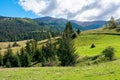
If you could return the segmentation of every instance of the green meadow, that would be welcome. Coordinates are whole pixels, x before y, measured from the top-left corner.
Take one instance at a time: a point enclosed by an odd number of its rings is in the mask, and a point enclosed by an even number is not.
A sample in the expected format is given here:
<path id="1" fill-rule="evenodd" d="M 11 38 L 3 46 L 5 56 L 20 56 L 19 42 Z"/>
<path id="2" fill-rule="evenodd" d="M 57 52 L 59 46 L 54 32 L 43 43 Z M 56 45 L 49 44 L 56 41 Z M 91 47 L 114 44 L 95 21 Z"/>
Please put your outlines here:
<path id="1" fill-rule="evenodd" d="M 120 65 L 120 60 L 116 60 L 116 61 L 109 62 L 97 64 L 97 65 L 86 66 L 72 67 L 42 67 L 26 68 L 1 68 L 0 71 L 0 80 L 119 80 L 120 78 L 120 67 L 119 69 Z"/>
<path id="2" fill-rule="evenodd" d="M 0 80 L 119 80 L 120 78 L 120 59 L 120 35 L 100 34 L 81 34 L 75 39 L 74 40 L 76 52 L 77 53 L 82 57 L 88 56 L 88 57 L 97 55 L 102 53 L 101 52 L 107 47 L 110 46 L 114 48 L 115 50 L 115 56 L 117 60 L 112 61 L 108 62 L 98 63 L 100 64 L 84 65 L 82 66 L 78 65 L 75 67 L 39 67 L 21 68 L 0 68 Z M 95 48 L 90 48 L 91 44 L 95 43 Z"/>
<path id="3" fill-rule="evenodd" d="M 84 57 L 82 56 L 93 56 L 101 53 L 103 49 L 104 50 L 106 47 L 110 46 L 114 48 L 115 50 L 115 56 L 118 58 L 120 58 L 120 35 L 118 35 L 110 34 L 112 35 L 108 34 L 83 34 L 79 36 L 73 41 L 75 42 L 76 54 L 77 52 L 80 56 Z M 95 46 L 95 48 L 90 48 L 91 44 L 94 44 Z"/>

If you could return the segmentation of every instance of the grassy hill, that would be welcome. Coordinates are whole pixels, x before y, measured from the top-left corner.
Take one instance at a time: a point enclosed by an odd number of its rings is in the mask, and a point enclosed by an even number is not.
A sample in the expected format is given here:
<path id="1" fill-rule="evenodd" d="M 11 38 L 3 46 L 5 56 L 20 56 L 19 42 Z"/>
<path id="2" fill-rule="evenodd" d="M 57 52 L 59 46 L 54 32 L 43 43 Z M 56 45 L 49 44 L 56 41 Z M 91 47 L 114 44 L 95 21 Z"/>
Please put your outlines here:
<path id="1" fill-rule="evenodd" d="M 4 54 L 4 53 L 7 49 L 7 48 L 10 44 L 11 46 L 11 48 L 14 53 L 20 50 L 20 48 L 25 47 L 26 46 L 26 42 L 30 40 L 24 40 L 22 41 L 17 41 L 17 44 L 21 45 L 17 47 L 12 47 L 12 44 L 13 46 L 14 42 L 0 42 L 0 49 L 1 47 L 0 53 Z M 38 41 L 38 47 L 42 45 L 40 44 L 43 44 L 47 42 L 47 39 L 43 39 L 45 40 Z M 52 38 L 53 41 L 59 39 L 60 37 L 59 36 L 57 37 Z"/>
<path id="2" fill-rule="evenodd" d="M 114 34 L 97 34 L 93 33 L 95 34 L 83 34 L 79 36 L 74 40 L 75 44 L 76 51 L 79 55 L 80 53 L 80 56 L 93 56 L 101 53 L 103 49 L 104 50 L 106 47 L 110 46 L 114 48 L 115 48 L 116 57 L 120 58 L 120 44 L 119 46 L 120 42 L 120 35 L 116 34 L 118 35 Z M 96 47 L 94 48 L 90 48 L 91 44 L 93 44 L 94 43 Z"/>
<path id="3" fill-rule="evenodd" d="M 97 32 L 91 33 L 91 31 L 86 31 L 88 32 L 83 32 L 75 39 L 74 40 L 76 51 L 80 56 L 81 57 L 88 56 L 88 57 L 97 55 L 101 53 L 106 47 L 111 46 L 115 49 L 115 56 L 117 60 L 112 61 L 108 62 L 99 63 L 99 64 L 86 65 L 80 66 L 79 64 L 75 67 L 42 67 L 18 68 L 0 68 L 0 72 L 1 72 L 0 76 L 0 80 L 27 80 L 25 79 L 32 80 L 67 80 L 119 80 L 120 68 L 119 69 L 120 63 L 120 43 L 120 37 L 119 33 L 113 32 L 110 33 L 110 32 L 106 34 L 106 31 L 105 33 L 101 31 L 101 33 L 95 33 Z M 46 42 L 46 40 L 43 40 L 38 43 L 39 45 Z M 92 44 L 94 43 L 96 47 L 94 48 L 90 48 L 91 44 Z M 19 44 L 24 45 L 26 45 L 25 44 L 24 40 L 23 42 L 18 42 Z M 3 45 L 5 44 L 0 43 Z M 13 49 L 17 50 L 14 48 L 13 48 Z"/>
<path id="4" fill-rule="evenodd" d="M 10 68 L 8 69 L 4 68 L 0 68 L 0 80 L 119 80 L 120 78 L 120 67 L 119 69 L 120 64 L 120 60 L 117 60 L 115 61 L 104 63 L 99 64 L 95 65 L 88 66 L 76 67 L 44 67 L 40 68 L 36 67 L 32 68 Z"/>

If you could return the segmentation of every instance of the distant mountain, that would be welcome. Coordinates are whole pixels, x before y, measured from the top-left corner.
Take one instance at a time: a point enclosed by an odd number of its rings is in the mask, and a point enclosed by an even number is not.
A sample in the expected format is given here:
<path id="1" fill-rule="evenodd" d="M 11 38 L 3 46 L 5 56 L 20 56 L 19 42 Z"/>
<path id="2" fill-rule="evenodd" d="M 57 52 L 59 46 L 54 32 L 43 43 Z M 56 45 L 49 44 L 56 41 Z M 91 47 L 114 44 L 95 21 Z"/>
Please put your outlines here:
<path id="1" fill-rule="evenodd" d="M 75 21 L 71 21 L 83 27 L 84 30 L 96 29 L 101 27 L 107 22 L 105 21 L 91 21 L 85 22 Z"/>
<path id="2" fill-rule="evenodd" d="M 68 20 L 61 18 L 45 17 L 41 17 L 43 18 L 39 18 L 33 19 L 38 22 L 39 25 L 44 26 L 50 26 L 50 28 L 56 28 L 60 31 L 63 31 L 64 27 L 65 29 L 66 24 L 68 21 Z M 75 30 L 79 28 L 82 28 L 82 26 L 81 26 L 76 23 L 72 22 L 73 26 Z"/>
<path id="3" fill-rule="evenodd" d="M 45 25 L 43 26 L 48 25 L 52 27 L 59 27 L 61 31 L 63 29 L 64 29 L 65 26 L 68 21 L 68 20 L 61 18 L 45 17 L 41 17 L 43 18 L 39 18 L 33 19 L 39 23 L 39 25 Z M 71 21 L 73 25 L 74 29 L 76 29 L 80 28 L 82 30 L 87 30 L 94 29 L 102 27 L 105 23 L 107 21 L 93 21 L 83 22 L 72 20 Z"/>
<path id="4" fill-rule="evenodd" d="M 66 25 L 66 23 L 68 22 L 68 20 L 62 18 L 53 18 L 53 17 L 41 17 L 41 18 L 30 19 L 30 18 L 16 18 L 16 17 L 4 17 L 4 16 L 0 16 L 0 41 L 14 41 L 14 40 L 24 40 L 24 39 L 30 39 L 38 35 L 41 36 L 41 37 L 37 38 L 38 40 L 41 39 L 42 36 L 42 39 L 44 39 L 46 34 L 38 33 L 38 32 L 47 32 L 47 31 L 50 31 L 57 34 L 61 33 L 64 29 Z M 80 22 L 80 21 L 71 20 L 71 23 L 72 23 L 74 30 L 77 30 L 79 27 L 81 30 L 90 30 L 90 29 L 96 29 L 96 28 L 99 28 L 102 27 L 106 21 L 91 21 L 91 22 Z M 43 35 L 41 36 L 41 34 Z M 36 34 L 37 33 L 37 35 Z M 34 33 L 33 33 L 34 32 Z M 34 34 L 34 35 L 33 35 Z M 44 35 L 44 36 L 43 36 Z"/>

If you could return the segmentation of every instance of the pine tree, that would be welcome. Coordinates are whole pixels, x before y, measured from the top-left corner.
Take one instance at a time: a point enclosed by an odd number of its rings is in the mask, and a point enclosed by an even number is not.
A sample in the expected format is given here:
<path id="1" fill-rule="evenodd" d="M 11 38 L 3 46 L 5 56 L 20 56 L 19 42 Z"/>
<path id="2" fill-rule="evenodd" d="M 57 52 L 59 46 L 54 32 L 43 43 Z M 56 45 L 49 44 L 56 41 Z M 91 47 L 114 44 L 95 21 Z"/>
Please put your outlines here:
<path id="1" fill-rule="evenodd" d="M 118 22 L 113 18 L 115 17 L 111 17 L 110 21 L 108 21 L 105 25 L 105 29 L 114 29 L 118 27 L 119 26 Z"/>
<path id="2" fill-rule="evenodd" d="M 0 54 L 0 66 L 3 66 L 3 55 Z"/>
<path id="3" fill-rule="evenodd" d="M 30 41 L 27 41 L 26 44 L 25 49 L 27 53 L 31 56 L 32 56 L 32 51 L 30 43 Z"/>
<path id="4" fill-rule="evenodd" d="M 69 21 L 66 26 L 64 30 L 63 35 L 65 38 L 71 38 L 74 33 L 74 32 L 71 22 Z"/>
<path id="5" fill-rule="evenodd" d="M 78 28 L 77 33 L 78 34 L 80 34 L 81 33 L 80 28 Z"/>
<path id="6" fill-rule="evenodd" d="M 11 64 L 9 59 L 7 59 L 6 63 L 6 67 L 9 68 L 11 67 Z"/>
<path id="7" fill-rule="evenodd" d="M 57 61 L 58 58 L 57 58 L 56 45 L 52 43 L 51 37 L 51 33 L 48 33 L 48 40 L 45 46 L 42 46 L 42 53 L 43 59 L 42 57 L 43 63 L 42 61 L 43 66 L 50 66 L 57 65 L 57 64 L 58 59 Z"/>
<path id="8" fill-rule="evenodd" d="M 13 59 L 13 53 L 11 49 L 9 48 L 8 48 L 4 56 L 3 63 L 4 61 L 4 65 L 6 65 L 7 59 L 8 61 L 8 58 L 10 63 Z"/>
<path id="9" fill-rule="evenodd" d="M 41 49 L 36 49 L 34 57 L 34 61 L 39 62 L 43 62 L 43 59 L 44 57 L 42 53 L 42 49 L 40 48 Z"/>
<path id="10" fill-rule="evenodd" d="M 18 55 L 14 55 L 13 58 L 12 63 L 11 61 L 11 66 L 14 67 L 21 67 L 21 65 Z"/>
<path id="11" fill-rule="evenodd" d="M 117 21 L 113 18 L 115 17 L 111 17 L 111 21 L 110 19 L 111 25 L 110 23 L 111 28 L 116 28 L 118 25 Z"/>
<path id="12" fill-rule="evenodd" d="M 29 54 L 27 53 L 26 52 L 24 48 L 21 48 L 19 57 L 21 64 L 22 67 L 29 67 L 31 64 L 31 59 Z"/>
<path id="13" fill-rule="evenodd" d="M 26 55 L 25 50 L 26 49 L 22 48 L 21 47 L 19 57 L 21 65 L 21 67 L 24 67 L 25 63 L 25 53 Z"/>
<path id="14" fill-rule="evenodd" d="M 63 35 L 61 39 L 58 51 L 59 58 L 61 62 L 61 65 L 64 66 L 70 66 L 75 65 L 76 61 L 78 57 L 77 53 L 76 55 L 75 52 L 74 45 L 71 37 L 74 32 L 73 27 L 72 29 L 72 24 L 69 22 L 68 22 L 65 29 L 63 33 Z"/>
<path id="15" fill-rule="evenodd" d="M 35 40 L 31 40 L 31 55 L 32 61 L 35 61 L 35 57 L 33 57 L 37 54 L 35 54 L 37 49 L 37 41 Z"/>
<path id="16" fill-rule="evenodd" d="M 25 65 L 23 66 L 28 67 L 32 66 L 31 65 L 31 59 L 30 55 L 26 54 L 25 55 Z"/>
<path id="17" fill-rule="evenodd" d="M 30 40 L 32 41 L 27 41 L 25 49 L 27 54 L 29 54 L 30 57 L 32 61 L 36 61 L 35 60 L 34 58 L 37 47 L 37 41 L 35 40 Z"/>

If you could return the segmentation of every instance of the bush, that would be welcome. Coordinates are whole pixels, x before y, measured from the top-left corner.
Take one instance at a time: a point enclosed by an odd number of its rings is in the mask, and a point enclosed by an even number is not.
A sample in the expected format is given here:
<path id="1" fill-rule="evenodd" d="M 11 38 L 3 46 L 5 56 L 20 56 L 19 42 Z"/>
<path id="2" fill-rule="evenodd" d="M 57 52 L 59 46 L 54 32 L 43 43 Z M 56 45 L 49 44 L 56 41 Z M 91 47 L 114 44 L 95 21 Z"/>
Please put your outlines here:
<path id="1" fill-rule="evenodd" d="M 13 47 L 19 47 L 20 45 L 16 42 L 14 42 L 12 46 Z"/>
<path id="2" fill-rule="evenodd" d="M 112 59 L 113 61 L 114 57 L 115 53 L 113 52 L 115 52 L 114 49 L 115 48 L 109 47 L 108 47 L 102 51 L 102 53 L 105 57 L 106 58 L 111 61 Z"/>

